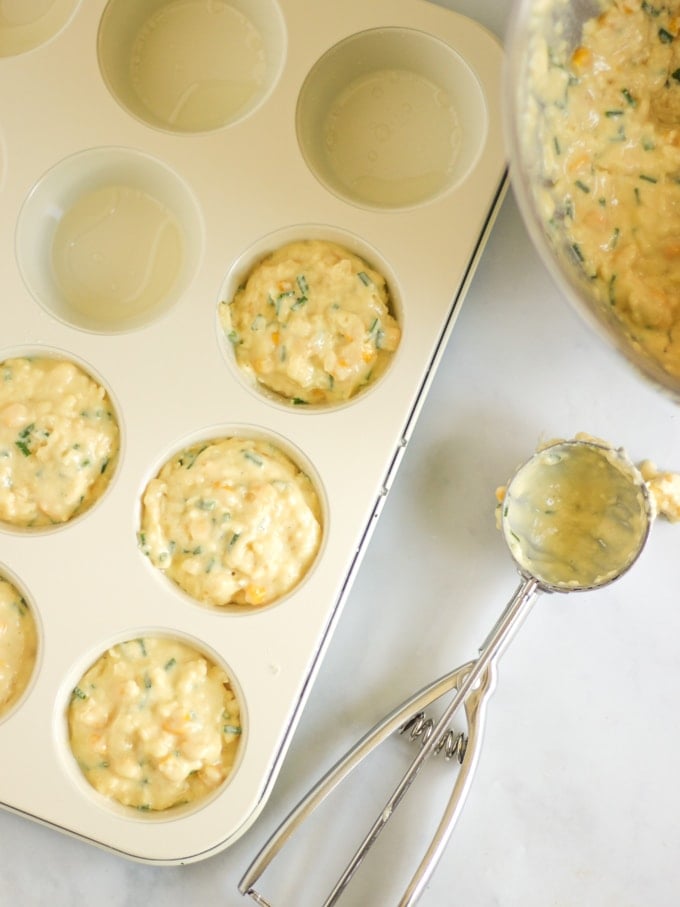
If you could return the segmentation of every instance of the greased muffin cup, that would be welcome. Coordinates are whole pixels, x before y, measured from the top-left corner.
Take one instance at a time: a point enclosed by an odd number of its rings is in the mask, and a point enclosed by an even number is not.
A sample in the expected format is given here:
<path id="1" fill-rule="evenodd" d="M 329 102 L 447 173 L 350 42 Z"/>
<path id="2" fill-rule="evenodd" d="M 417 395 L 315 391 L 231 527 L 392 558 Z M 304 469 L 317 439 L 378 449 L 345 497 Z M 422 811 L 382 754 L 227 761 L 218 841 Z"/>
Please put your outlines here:
<path id="1" fill-rule="evenodd" d="M 78 365 L 110 394 L 120 432 L 120 450 L 107 486 L 94 505 L 63 525 L 30 532 L 3 525 L 3 575 L 23 593 L 37 621 L 38 656 L 27 688 L 0 720 L 0 803 L 5 807 L 139 861 L 164 864 L 198 861 L 228 846 L 255 821 L 274 783 L 307 693 L 401 459 L 444 345 L 453 326 L 506 185 L 499 93 L 502 54 L 498 42 L 474 22 L 422 0 L 306 4 L 303 0 L 160 0 L 144 6 L 120 0 L 53 4 L 59 22 L 41 21 L 46 4 L 14 4 L 39 41 L 0 40 L 0 264 L 5 312 L 0 358 L 57 356 Z M 125 805 L 88 784 L 71 747 L 68 712 L 80 680 L 105 652 L 132 641 L 160 638 L 195 648 L 229 678 L 241 719 L 237 756 L 225 779 L 196 803 Z M 302 568 L 285 591 L 260 600 L 265 583 L 238 577 L 247 593 L 225 606 L 202 603 L 150 560 L 140 528 L 145 490 L 171 458 L 226 438 L 245 439 L 254 472 L 260 443 L 273 445 L 293 463 L 315 495 L 318 535 Z M 242 373 L 219 317 L 220 304 L 231 298 L 254 265 L 286 244 L 309 240 L 341 245 L 384 279 L 399 338 L 381 375 L 344 401 L 303 405 L 259 386 Z M 286 475 L 276 475 L 276 493 L 206 472 L 213 496 L 187 483 L 188 536 L 171 539 L 186 548 L 177 570 L 209 571 L 215 554 L 198 553 L 219 516 L 222 552 L 241 544 L 234 570 L 267 555 L 268 525 L 291 504 Z M 237 24 L 248 59 L 241 78 L 214 58 L 214 36 Z M 367 140 L 348 156 L 346 121 L 364 117 Z M 247 526 L 237 508 L 261 490 L 269 503 Z M 143 696 L 165 675 L 150 673 L 127 692 Z M 18 436 L 5 441 L 28 459 L 37 451 Z M 183 21 L 192 21 L 195 52 L 181 42 Z M 93 740 L 104 770 L 110 741 Z M 306 283 L 296 277 L 296 304 L 303 305 Z M 175 714 L 164 732 L 182 734 Z"/>

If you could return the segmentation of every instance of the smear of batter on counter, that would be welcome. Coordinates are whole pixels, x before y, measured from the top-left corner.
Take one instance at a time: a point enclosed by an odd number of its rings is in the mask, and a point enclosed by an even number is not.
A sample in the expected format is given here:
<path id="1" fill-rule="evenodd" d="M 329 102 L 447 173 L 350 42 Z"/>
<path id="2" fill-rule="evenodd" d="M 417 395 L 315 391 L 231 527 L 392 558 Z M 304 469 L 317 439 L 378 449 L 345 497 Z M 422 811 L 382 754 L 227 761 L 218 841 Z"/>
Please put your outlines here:
<path id="1" fill-rule="evenodd" d="M 612 311 L 633 338 L 671 374 L 680 375 L 680 2 L 661 3 L 644 0 L 601 0 L 602 13 L 585 23 L 579 45 L 569 54 L 566 43 L 560 47 L 540 43 L 531 61 L 532 75 L 540 109 L 538 124 L 544 181 L 538 199 L 544 216 L 554 229 L 556 239 L 567 239 L 570 255 L 585 274 L 601 304 Z"/>

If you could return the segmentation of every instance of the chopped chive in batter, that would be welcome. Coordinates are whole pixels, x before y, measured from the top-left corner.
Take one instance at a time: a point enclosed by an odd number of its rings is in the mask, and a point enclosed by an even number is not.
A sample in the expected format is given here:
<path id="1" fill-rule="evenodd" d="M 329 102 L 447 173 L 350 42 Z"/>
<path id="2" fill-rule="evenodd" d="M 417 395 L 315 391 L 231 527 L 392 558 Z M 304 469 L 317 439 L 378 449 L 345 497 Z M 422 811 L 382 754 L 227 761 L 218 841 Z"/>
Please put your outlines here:
<path id="1" fill-rule="evenodd" d="M 367 273 L 363 271 L 359 271 L 357 275 L 360 281 L 366 286 L 371 286 L 373 282 Z"/>
<path id="2" fill-rule="evenodd" d="M 167 672 L 168 671 L 175 667 L 177 664 L 176 658 L 173 656 L 165 663 L 164 668 Z"/>
<path id="3" fill-rule="evenodd" d="M 178 460 L 179 466 L 185 466 L 187 470 L 192 468 L 200 454 L 204 452 L 208 445 L 204 445 L 197 450 L 186 450 L 179 456 Z"/>
<path id="4" fill-rule="evenodd" d="M 296 277 L 297 284 L 303 297 L 308 297 L 309 293 L 309 287 L 305 275 L 301 274 Z"/>
<path id="5" fill-rule="evenodd" d="M 657 178 L 654 177 L 647 174 L 640 174 L 639 177 L 642 180 L 652 183 L 656 183 L 658 182 Z"/>
<path id="6" fill-rule="evenodd" d="M 609 301 L 612 306 L 616 305 L 615 286 L 617 274 L 613 274 L 609 280 L 608 289 L 608 295 Z"/>
<path id="7" fill-rule="evenodd" d="M 571 247 L 575 255 L 579 261 L 584 262 L 585 260 L 582 252 L 580 247 L 577 243 L 573 243 Z"/>
<path id="8" fill-rule="evenodd" d="M 223 728 L 223 732 L 228 735 L 238 735 L 242 734 L 242 728 L 239 726 L 229 724 L 225 724 Z"/>
<path id="9" fill-rule="evenodd" d="M 25 441 L 19 440 L 14 443 L 26 458 L 31 455 L 31 451 L 29 447 Z"/>
<path id="10" fill-rule="evenodd" d="M 72 692 L 72 699 L 86 700 L 88 698 L 87 694 L 79 687 L 75 686 Z"/>
<path id="11" fill-rule="evenodd" d="M 244 457 L 255 464 L 260 467 L 264 465 L 264 461 L 256 454 L 252 450 L 245 449 L 243 452 Z"/>
<path id="12" fill-rule="evenodd" d="M 629 105 L 633 107 L 637 106 L 637 102 L 631 93 L 628 88 L 623 88 L 621 92 L 623 96 Z"/>
<path id="13" fill-rule="evenodd" d="M 623 109 L 612 109 L 605 111 L 605 116 L 609 118 L 614 118 L 619 117 L 624 115 Z"/>
<path id="14" fill-rule="evenodd" d="M 582 181 L 581 180 L 577 180 L 576 179 L 575 184 L 582 192 L 586 193 L 590 193 L 590 187 Z"/>
<path id="15" fill-rule="evenodd" d="M 299 397 L 293 397 L 292 400 L 293 405 L 307 405 L 308 401 L 305 400 Z"/>
<path id="16" fill-rule="evenodd" d="M 658 34 L 659 40 L 663 43 L 668 44 L 673 42 L 674 37 L 669 31 L 662 27 L 658 29 Z"/>

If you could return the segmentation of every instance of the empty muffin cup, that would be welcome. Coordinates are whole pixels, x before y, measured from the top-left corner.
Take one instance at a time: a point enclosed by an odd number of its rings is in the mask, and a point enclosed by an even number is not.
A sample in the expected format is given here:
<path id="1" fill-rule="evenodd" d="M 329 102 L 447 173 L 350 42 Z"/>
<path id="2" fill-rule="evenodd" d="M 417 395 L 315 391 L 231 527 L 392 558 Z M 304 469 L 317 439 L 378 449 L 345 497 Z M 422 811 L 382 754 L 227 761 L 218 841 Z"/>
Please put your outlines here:
<path id="1" fill-rule="evenodd" d="M 297 133 L 301 149 L 310 169 L 332 192 L 352 202 L 372 208 L 391 209 L 414 206 L 436 199 L 464 179 L 482 150 L 487 130 L 487 110 L 484 94 L 475 73 L 457 51 L 439 39 L 417 30 L 389 27 L 357 33 L 331 48 L 313 67 L 302 86 L 297 105 Z"/>
<path id="2" fill-rule="evenodd" d="M 101 148 L 80 152 L 60 162 L 34 185 L 22 208 L 17 225 L 17 258 L 24 281 L 38 302 L 57 318 L 79 328 L 100 333 L 125 331 L 145 325 L 167 311 L 183 293 L 195 273 L 202 248 L 203 224 L 198 206 L 187 184 L 162 162 L 141 152 L 122 148 Z"/>
<path id="3" fill-rule="evenodd" d="M 0 524 L 20 530 L 42 530 L 71 521 L 92 507 L 108 487 L 118 459 L 120 444 L 119 424 L 111 399 L 103 385 L 73 361 L 44 354 L 40 356 L 18 356 L 0 361 Z"/>
<path id="4" fill-rule="evenodd" d="M 145 813 L 157 813 L 180 806 L 194 806 L 219 789 L 231 775 L 239 755 L 242 736 L 241 708 L 227 670 L 188 641 L 160 635 L 147 634 L 112 645 L 85 671 L 72 689 L 67 709 L 68 740 L 71 751 L 86 781 L 105 798 Z"/>
<path id="5" fill-rule="evenodd" d="M 68 23 L 81 0 L 4 0 L 0 6 L 0 57 L 15 56 L 29 51 L 46 43 L 58 34 Z"/>
<path id="6" fill-rule="evenodd" d="M 248 115 L 264 101 L 278 79 L 285 55 L 285 34 L 282 16 L 275 0 L 155 0 L 139 4 L 137 0 L 109 0 L 101 21 L 98 44 L 99 59 L 102 75 L 111 93 L 131 115 L 156 128 L 177 133 L 200 133 L 226 126 Z"/>
<path id="7" fill-rule="evenodd" d="M 231 436 L 198 441 L 173 454 L 143 491 L 139 538 L 140 548 L 149 561 L 195 601 L 214 608 L 266 606 L 282 598 L 302 581 L 318 554 L 322 535 L 322 506 L 311 478 L 279 446 L 262 437 Z"/>
<path id="8" fill-rule="evenodd" d="M 34 673 L 38 649 L 38 632 L 34 615 L 25 597 L 8 577 L 0 573 L 0 721 L 10 712 L 23 696 L 29 685 Z"/>

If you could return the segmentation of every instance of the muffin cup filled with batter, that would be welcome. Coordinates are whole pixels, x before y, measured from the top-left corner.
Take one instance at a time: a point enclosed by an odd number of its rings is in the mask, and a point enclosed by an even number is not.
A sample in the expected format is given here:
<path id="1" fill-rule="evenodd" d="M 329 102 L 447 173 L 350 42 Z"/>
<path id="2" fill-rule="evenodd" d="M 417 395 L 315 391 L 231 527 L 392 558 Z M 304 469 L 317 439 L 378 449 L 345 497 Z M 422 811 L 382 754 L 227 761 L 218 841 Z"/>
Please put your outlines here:
<path id="1" fill-rule="evenodd" d="M 149 561 L 192 598 L 211 607 L 268 605 L 286 595 L 303 579 L 317 556 L 322 536 L 322 506 L 310 477 L 280 447 L 263 438 L 232 436 L 196 442 L 174 454 L 147 485 L 143 495 L 138 545 Z"/>
<path id="2" fill-rule="evenodd" d="M 145 812 L 158 812 L 181 806 L 194 805 L 219 789 L 231 774 L 239 754 L 242 734 L 241 710 L 227 671 L 205 654 L 183 640 L 157 635 L 147 635 L 110 646 L 85 672 L 73 688 L 67 708 L 69 745 L 81 772 L 90 785 L 111 801 Z"/>
<path id="3" fill-rule="evenodd" d="M 104 493 L 115 470 L 120 444 L 119 424 L 112 403 L 105 388 L 73 361 L 49 356 L 7 358 L 0 363 L 0 521 L 10 526 L 25 529 L 39 529 L 65 523 L 87 511 Z"/>
<path id="4" fill-rule="evenodd" d="M 23 696 L 33 676 L 37 658 L 38 646 L 38 632 L 34 615 L 24 596 L 10 579 L 0 573 L 0 721 L 10 712 Z"/>
<path id="5" fill-rule="evenodd" d="M 345 402 L 372 384 L 384 373 L 399 345 L 401 334 L 385 276 L 358 254 L 336 241 L 321 237 L 288 241 L 256 262 L 231 298 L 220 301 L 218 312 L 222 331 L 231 344 L 238 367 L 259 386 L 294 405 L 331 405 Z"/>

